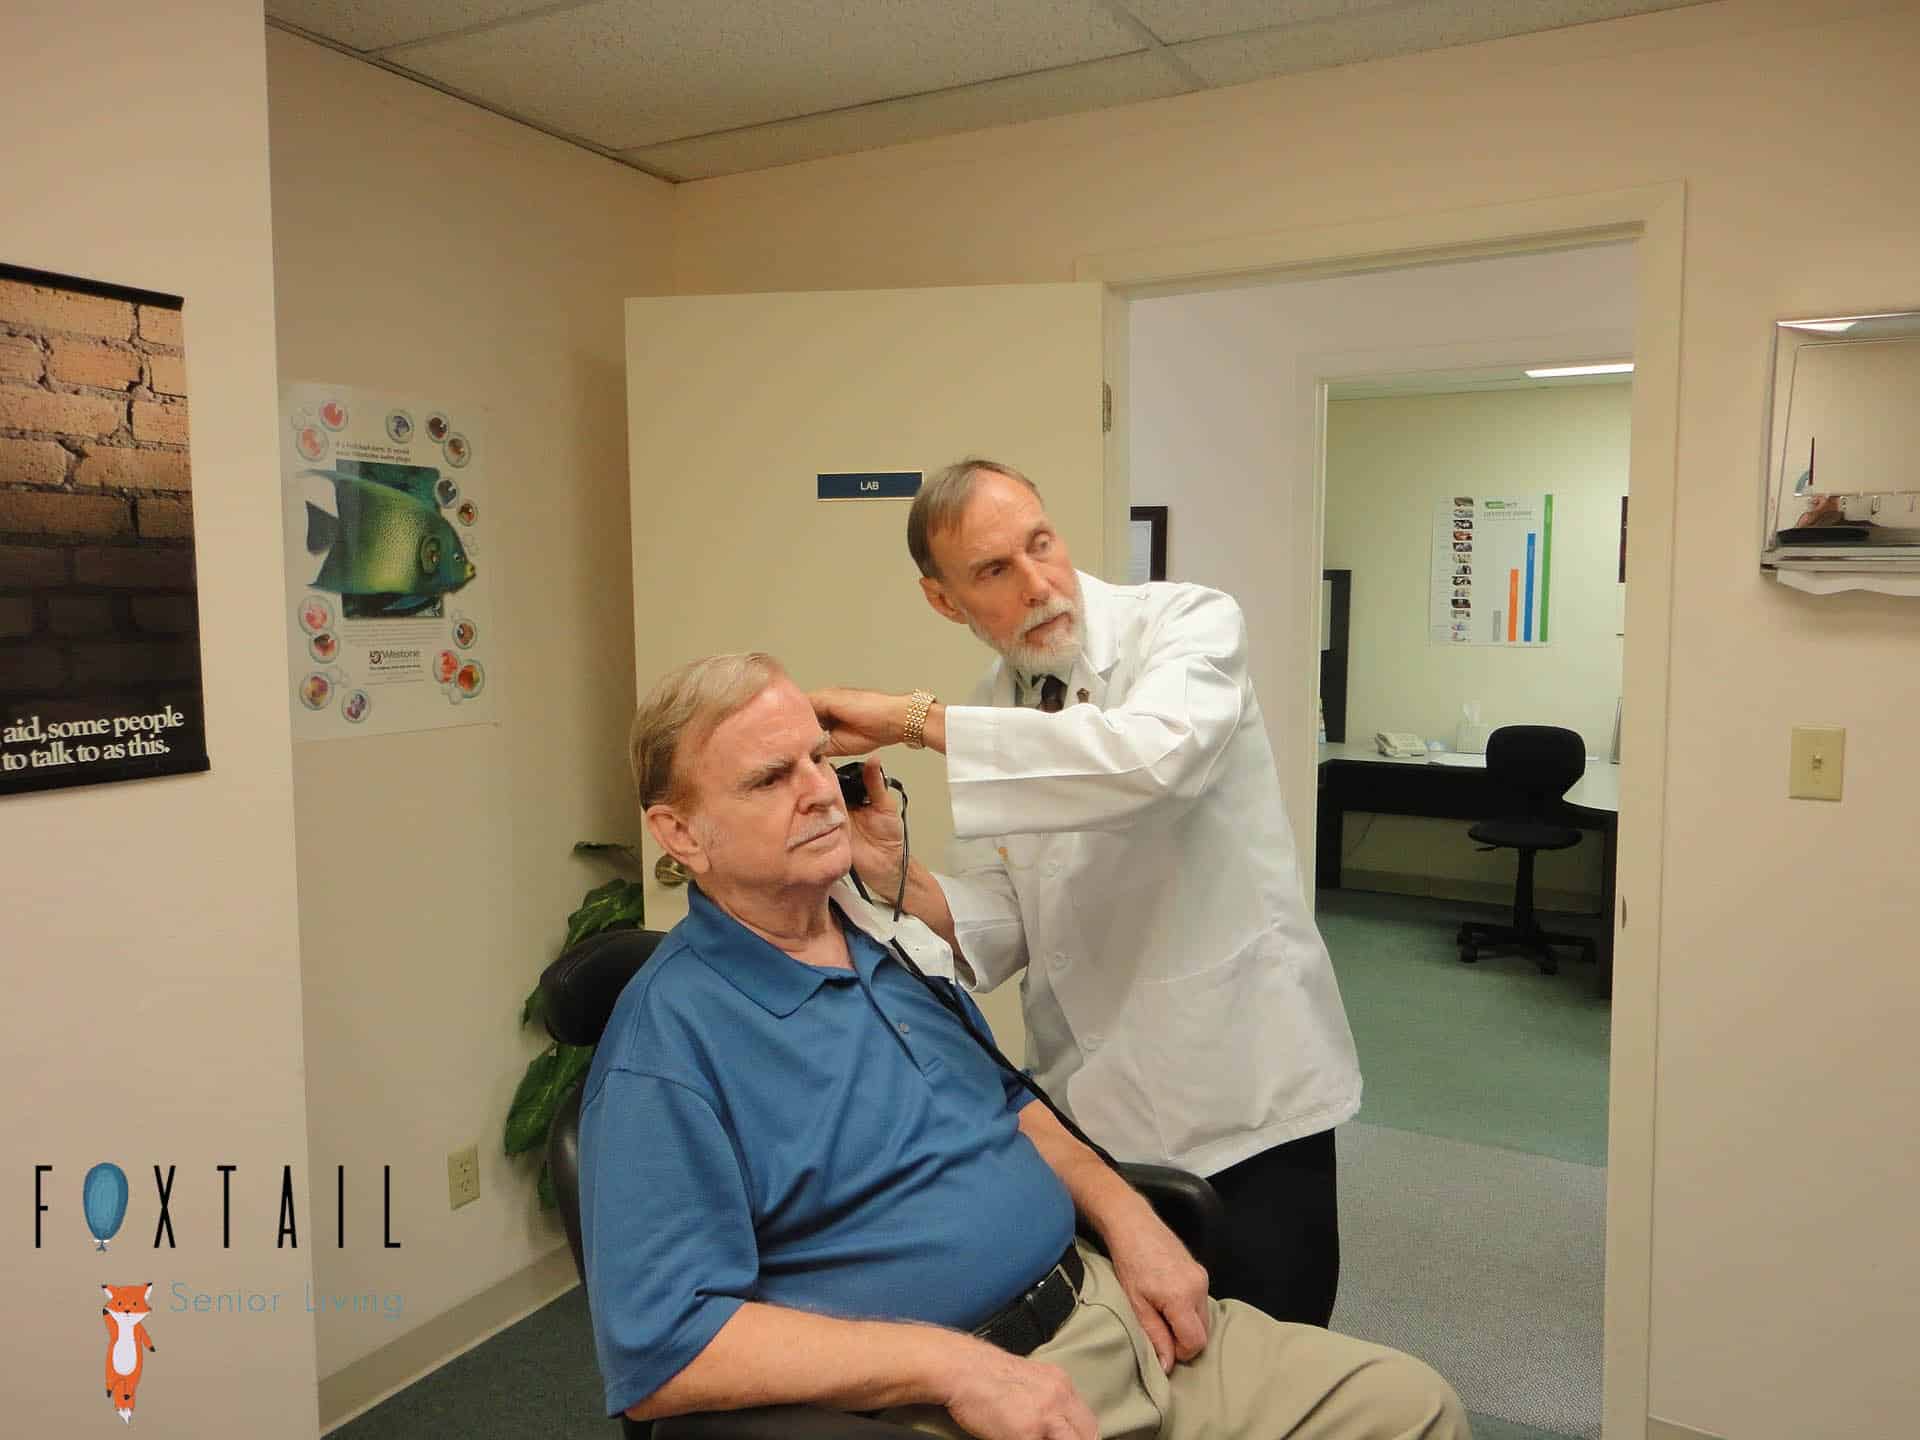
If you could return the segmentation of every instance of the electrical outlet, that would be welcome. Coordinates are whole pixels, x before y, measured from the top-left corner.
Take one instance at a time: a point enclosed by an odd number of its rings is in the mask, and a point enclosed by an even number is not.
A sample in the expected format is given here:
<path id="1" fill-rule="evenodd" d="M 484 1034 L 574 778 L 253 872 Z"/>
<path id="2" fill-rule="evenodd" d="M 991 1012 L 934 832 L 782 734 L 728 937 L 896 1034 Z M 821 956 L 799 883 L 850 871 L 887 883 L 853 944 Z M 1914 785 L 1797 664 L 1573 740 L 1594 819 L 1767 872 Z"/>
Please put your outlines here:
<path id="1" fill-rule="evenodd" d="M 1842 797 L 1845 754 L 1845 730 L 1837 727 L 1795 726 L 1791 738 L 1790 797 L 1839 801 Z"/>
<path id="2" fill-rule="evenodd" d="M 448 1157 L 449 1209 L 455 1209 L 479 1199 L 480 1191 L 477 1145 L 471 1145 L 450 1153 Z"/>

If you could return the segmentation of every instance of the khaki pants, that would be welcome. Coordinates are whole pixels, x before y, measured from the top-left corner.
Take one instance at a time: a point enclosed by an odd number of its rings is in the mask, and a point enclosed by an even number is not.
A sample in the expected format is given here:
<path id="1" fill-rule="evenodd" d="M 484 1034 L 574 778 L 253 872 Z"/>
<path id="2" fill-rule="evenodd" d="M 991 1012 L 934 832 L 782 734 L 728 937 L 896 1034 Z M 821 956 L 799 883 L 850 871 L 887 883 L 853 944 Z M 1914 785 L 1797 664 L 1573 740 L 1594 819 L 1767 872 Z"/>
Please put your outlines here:
<path id="1" fill-rule="evenodd" d="M 1471 1440 L 1465 1413 L 1450 1386 L 1425 1364 L 1399 1352 L 1308 1326 L 1282 1323 L 1236 1301 L 1210 1301 L 1209 1341 L 1201 1356 L 1165 1375 L 1108 1261 L 1081 1242 L 1087 1272 L 1079 1303 L 1055 1337 L 1030 1357 L 1062 1367 L 1098 1419 L 1104 1440 Z M 882 1412 L 881 1417 L 947 1438 L 967 1435 L 943 1409 L 916 1405 Z"/>

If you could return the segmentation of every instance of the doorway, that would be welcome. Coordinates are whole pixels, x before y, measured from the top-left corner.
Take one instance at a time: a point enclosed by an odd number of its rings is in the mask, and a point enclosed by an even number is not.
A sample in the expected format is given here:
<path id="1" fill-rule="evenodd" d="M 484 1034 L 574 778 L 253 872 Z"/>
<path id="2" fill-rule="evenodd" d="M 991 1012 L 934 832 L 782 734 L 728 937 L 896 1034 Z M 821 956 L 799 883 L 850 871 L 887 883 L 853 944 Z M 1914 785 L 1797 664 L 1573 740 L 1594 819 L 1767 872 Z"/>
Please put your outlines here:
<path id="1" fill-rule="evenodd" d="M 1261 279 L 1300 281 L 1503 254 L 1531 256 L 1585 242 L 1629 240 L 1636 287 L 1631 328 L 1639 369 L 1634 395 L 1631 464 L 1636 532 L 1628 564 L 1633 576 L 1634 645 L 1623 656 L 1624 754 L 1633 763 L 1621 795 L 1619 901 L 1611 915 L 1618 964 L 1609 1047 L 1612 1085 L 1607 1104 L 1605 1434 L 1639 1435 L 1644 1425 L 1649 1294 L 1654 1015 L 1660 858 L 1659 811 L 1664 782 L 1665 670 L 1669 631 L 1674 419 L 1677 398 L 1680 190 L 1675 186 L 1497 208 L 1478 213 L 1299 231 L 1157 252 L 1087 258 L 1077 270 L 1135 301 L 1212 291 Z M 1318 756 L 1311 721 L 1317 677 L 1318 620 L 1310 604 L 1296 602 L 1265 660 L 1277 680 L 1262 689 L 1268 710 L 1304 718 L 1273 729 L 1288 795 L 1312 794 Z M 1247 498 L 1235 524 L 1269 538 L 1279 562 L 1295 575 L 1319 576 L 1326 558 L 1321 552 L 1322 497 L 1312 484 L 1283 483 L 1282 476 L 1315 473 L 1312 446 L 1270 435 L 1269 486 Z M 1296 429 L 1316 437 L 1328 402 L 1320 377 L 1419 368 L 1401 358 L 1347 352 L 1336 357 L 1344 364 L 1290 377 L 1290 390 L 1256 397 L 1266 410 L 1305 410 L 1310 423 Z M 1193 534 L 1176 509 L 1171 516 L 1173 578 L 1191 578 L 1181 542 Z M 1109 352 L 1109 369 L 1136 392 L 1142 376 L 1128 374 L 1124 346 Z M 1128 456 L 1123 439 L 1119 467 L 1146 474 L 1155 462 L 1151 452 Z M 1551 320 L 1535 331 L 1548 340 Z"/>

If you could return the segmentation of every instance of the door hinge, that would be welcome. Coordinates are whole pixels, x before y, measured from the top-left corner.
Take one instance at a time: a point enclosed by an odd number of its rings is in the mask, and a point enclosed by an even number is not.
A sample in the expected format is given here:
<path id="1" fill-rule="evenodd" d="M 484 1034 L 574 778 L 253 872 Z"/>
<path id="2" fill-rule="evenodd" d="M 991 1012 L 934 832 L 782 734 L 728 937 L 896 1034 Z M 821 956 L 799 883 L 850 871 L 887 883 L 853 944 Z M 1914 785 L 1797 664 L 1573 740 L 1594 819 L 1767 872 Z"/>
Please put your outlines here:
<path id="1" fill-rule="evenodd" d="M 1112 428 L 1113 400 L 1111 385 L 1106 382 L 1102 382 L 1102 433 L 1109 433 Z"/>

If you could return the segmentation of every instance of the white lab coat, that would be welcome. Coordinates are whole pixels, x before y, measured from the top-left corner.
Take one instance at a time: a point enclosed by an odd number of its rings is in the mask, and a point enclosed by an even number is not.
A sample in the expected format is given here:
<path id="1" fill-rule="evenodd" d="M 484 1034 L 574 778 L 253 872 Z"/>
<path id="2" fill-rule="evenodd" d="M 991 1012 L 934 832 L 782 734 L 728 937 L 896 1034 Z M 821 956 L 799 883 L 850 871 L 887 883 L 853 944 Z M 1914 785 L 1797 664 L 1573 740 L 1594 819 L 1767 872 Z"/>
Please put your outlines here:
<path id="1" fill-rule="evenodd" d="M 1086 620 L 1084 653 L 1067 682 L 1066 708 L 1056 715 L 1015 707 L 1012 671 L 998 661 L 968 704 L 944 712 L 955 839 L 949 874 L 937 875 L 955 919 L 963 980 L 982 991 L 1022 973 L 1034 1075 L 1093 1137 L 1122 1159 L 1155 1161 L 1210 1175 L 1275 1145 L 1328 1129 L 1355 1114 L 1362 1098 L 1357 1056 L 1327 952 L 1310 913 L 1260 708 L 1248 675 L 1245 622 L 1231 596 L 1188 583 L 1116 587 L 1081 573 Z"/>

